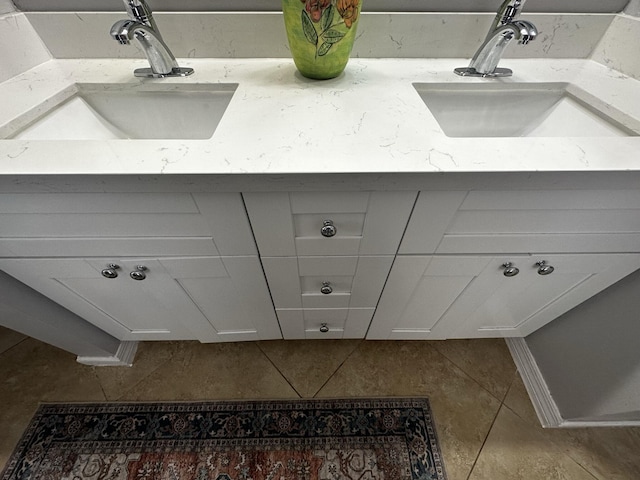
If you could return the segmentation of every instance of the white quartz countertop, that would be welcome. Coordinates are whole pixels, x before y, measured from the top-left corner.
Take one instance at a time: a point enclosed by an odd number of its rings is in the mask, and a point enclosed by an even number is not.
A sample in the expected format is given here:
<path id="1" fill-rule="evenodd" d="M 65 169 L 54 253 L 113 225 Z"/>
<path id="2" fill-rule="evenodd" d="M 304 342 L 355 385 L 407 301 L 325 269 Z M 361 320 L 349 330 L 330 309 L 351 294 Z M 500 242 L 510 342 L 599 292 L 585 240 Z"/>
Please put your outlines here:
<path id="1" fill-rule="evenodd" d="M 632 118 L 640 119 L 640 82 L 591 60 L 506 60 L 501 63 L 514 70 L 514 76 L 503 79 L 464 79 L 453 74 L 453 67 L 465 66 L 469 59 L 352 59 L 343 75 L 333 80 L 315 81 L 300 77 L 290 59 L 182 59 L 180 65 L 194 67 L 196 74 L 186 78 L 153 80 L 135 79 L 132 69 L 148 65 L 142 60 L 52 60 L 0 84 L 0 127 L 75 83 L 238 83 L 238 87 L 213 137 L 207 140 L 148 140 L 52 141 L 0 140 L 0 175 L 71 175 L 252 174 L 367 173 L 625 171 L 640 171 L 640 137 L 506 138 L 450 138 L 445 135 L 411 84 L 437 82 L 569 82 Z"/>

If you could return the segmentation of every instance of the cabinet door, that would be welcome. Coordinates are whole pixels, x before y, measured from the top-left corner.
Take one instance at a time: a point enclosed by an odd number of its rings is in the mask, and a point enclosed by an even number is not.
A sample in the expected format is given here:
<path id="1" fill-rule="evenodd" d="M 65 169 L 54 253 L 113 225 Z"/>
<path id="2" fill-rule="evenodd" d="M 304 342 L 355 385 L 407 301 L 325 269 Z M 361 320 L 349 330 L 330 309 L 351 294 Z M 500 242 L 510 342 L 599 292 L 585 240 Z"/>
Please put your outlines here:
<path id="1" fill-rule="evenodd" d="M 401 256 L 396 259 L 368 334 L 368 338 L 413 339 L 477 338 L 488 337 L 520 337 L 528 335 L 640 267 L 640 254 L 603 254 L 599 255 L 529 255 L 492 257 L 486 256 Z M 506 277 L 502 265 L 508 260 L 521 270 L 516 276 Z M 540 276 L 536 262 L 544 260 L 555 268 L 551 274 Z"/>
<path id="2" fill-rule="evenodd" d="M 196 339 L 204 342 L 250 340 L 282 338 L 258 258 L 255 257 L 183 257 L 179 258 L 101 259 L 96 258 L 14 259 L 0 261 L 0 268 L 95 325 L 121 340 L 181 340 Z M 111 262 L 119 265 L 117 278 L 106 278 L 100 273 Z M 146 267 L 144 280 L 134 280 L 129 275 L 139 264 Z"/>

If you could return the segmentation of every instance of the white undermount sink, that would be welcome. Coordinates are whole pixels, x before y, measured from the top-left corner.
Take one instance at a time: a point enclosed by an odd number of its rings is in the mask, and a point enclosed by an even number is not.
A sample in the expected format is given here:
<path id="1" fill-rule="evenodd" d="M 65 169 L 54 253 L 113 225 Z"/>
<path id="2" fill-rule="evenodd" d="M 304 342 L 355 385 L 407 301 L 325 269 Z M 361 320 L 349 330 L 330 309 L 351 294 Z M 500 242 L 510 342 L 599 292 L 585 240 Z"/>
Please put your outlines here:
<path id="1" fill-rule="evenodd" d="M 440 126 L 446 136 L 453 137 L 595 137 L 636 136 L 640 134 L 640 122 L 616 110 L 569 83 L 414 83 L 415 88 Z"/>
<path id="2" fill-rule="evenodd" d="M 163 83 L 115 84 L 78 83 L 60 92 L 48 101 L 13 121 L 7 130 L 11 132 L 5 138 L 28 140 L 95 140 L 118 139 L 206 139 L 211 138 L 235 92 L 238 84 L 185 84 Z"/>

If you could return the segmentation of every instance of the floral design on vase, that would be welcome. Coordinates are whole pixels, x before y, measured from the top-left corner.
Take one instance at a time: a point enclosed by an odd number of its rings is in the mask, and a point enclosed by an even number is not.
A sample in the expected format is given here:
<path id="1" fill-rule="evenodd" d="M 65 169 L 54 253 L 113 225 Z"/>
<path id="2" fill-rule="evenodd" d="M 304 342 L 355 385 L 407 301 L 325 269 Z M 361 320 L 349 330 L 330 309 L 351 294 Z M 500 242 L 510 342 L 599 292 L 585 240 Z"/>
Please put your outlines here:
<path id="1" fill-rule="evenodd" d="M 361 0 L 283 0 L 283 10 L 289 43 L 296 66 L 302 74 L 310 78 L 323 79 L 333 78 L 341 73 L 347 64 L 354 40 L 361 7 Z"/>

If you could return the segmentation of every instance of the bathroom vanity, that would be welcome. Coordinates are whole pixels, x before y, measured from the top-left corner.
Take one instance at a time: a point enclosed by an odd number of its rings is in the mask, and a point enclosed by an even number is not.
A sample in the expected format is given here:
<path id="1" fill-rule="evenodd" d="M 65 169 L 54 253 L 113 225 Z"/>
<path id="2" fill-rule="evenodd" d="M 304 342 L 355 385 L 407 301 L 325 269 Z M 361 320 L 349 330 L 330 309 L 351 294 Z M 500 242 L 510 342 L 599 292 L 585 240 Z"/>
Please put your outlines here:
<path id="1" fill-rule="evenodd" d="M 197 339 L 204 342 L 288 338 L 430 339 L 526 336 L 640 267 L 640 175 L 639 168 L 640 82 L 589 60 L 510 60 L 515 76 L 499 80 L 460 78 L 451 73 L 461 59 L 353 60 L 344 76 L 319 83 L 300 77 L 290 60 L 223 60 L 191 59 L 188 63 L 197 73 L 185 79 L 142 80 L 132 77 L 132 60 L 53 60 L 6 81 L 0 90 L 2 113 L 0 221 L 0 268 L 121 341 Z M 96 102 L 97 92 L 107 91 L 159 105 L 154 98 L 184 103 L 193 116 L 163 119 L 164 112 L 132 108 L 114 130 L 102 117 L 94 129 L 87 114 L 114 112 Z M 517 109 L 492 113 L 474 97 L 499 105 L 501 95 L 512 95 L 541 109 L 538 115 L 525 115 Z M 196 104 L 217 112 L 211 137 L 194 135 L 189 122 L 200 125 Z M 447 123 L 476 130 L 452 135 Z M 127 139 L 117 135 L 139 124 L 143 126 Z M 505 134 L 502 129 L 515 126 L 527 132 Z M 452 103 L 462 95 L 470 95 L 462 106 Z M 441 117 L 458 110 L 461 119 Z M 80 97 L 79 111 L 68 106 Z"/>

